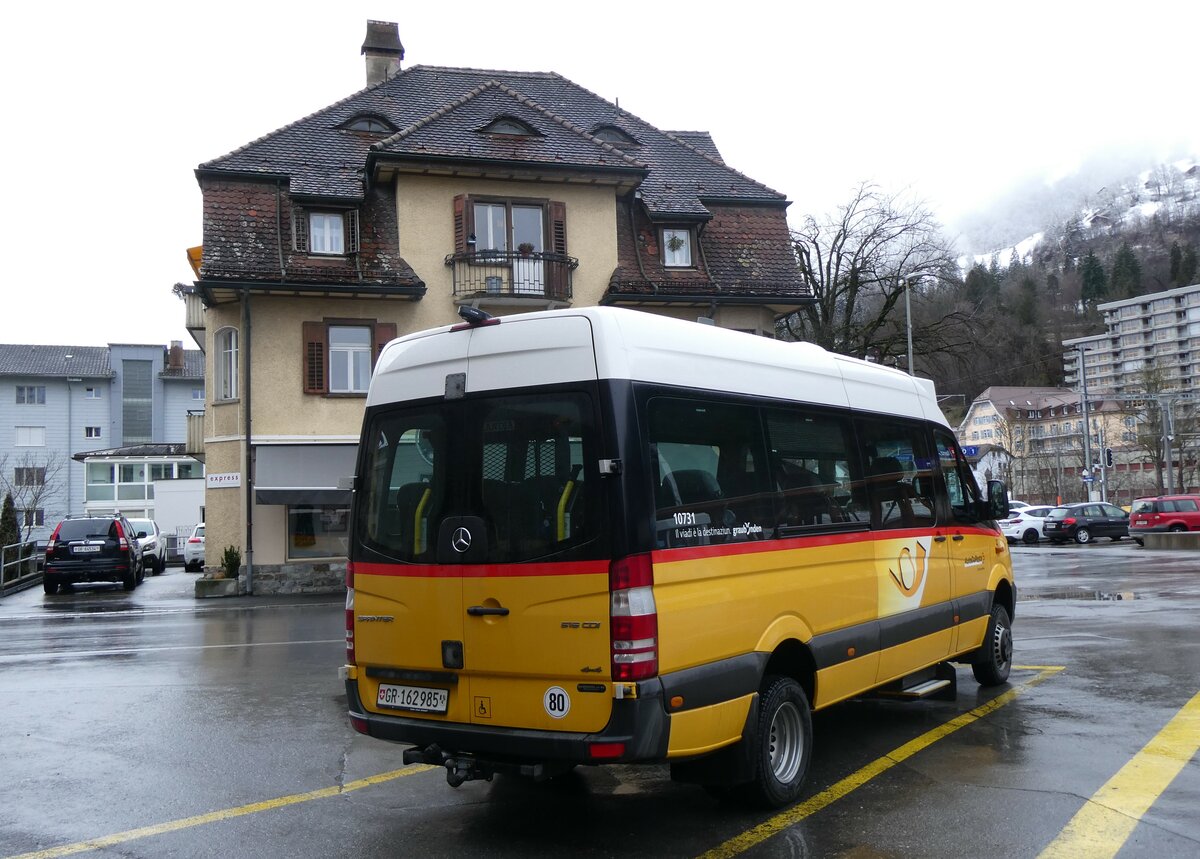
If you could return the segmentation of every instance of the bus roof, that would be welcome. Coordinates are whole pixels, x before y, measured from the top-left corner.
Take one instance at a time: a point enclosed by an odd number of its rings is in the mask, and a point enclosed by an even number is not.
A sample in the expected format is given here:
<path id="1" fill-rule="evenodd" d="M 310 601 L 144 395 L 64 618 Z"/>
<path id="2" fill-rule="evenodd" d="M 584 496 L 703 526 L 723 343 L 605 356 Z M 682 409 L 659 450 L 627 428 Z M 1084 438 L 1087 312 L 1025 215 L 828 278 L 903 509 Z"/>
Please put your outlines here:
<path id="1" fill-rule="evenodd" d="M 811 343 L 783 341 L 630 309 L 594 306 L 499 316 L 500 323 L 463 331 L 463 326 L 448 326 L 411 334 L 394 341 L 380 358 L 379 372 L 387 372 L 388 364 L 410 350 L 396 347 L 419 339 L 453 331 L 453 336 L 490 337 L 520 325 L 522 344 L 535 344 L 556 327 L 555 321 L 571 317 L 588 319 L 592 332 L 596 373 L 600 379 L 625 379 L 704 390 L 731 392 L 924 419 L 948 425 L 937 405 L 933 381 L 912 377 L 902 371 L 830 352 Z M 524 384 L 535 384 L 539 380 L 523 379 Z M 441 390 L 441 378 L 434 383 Z"/>

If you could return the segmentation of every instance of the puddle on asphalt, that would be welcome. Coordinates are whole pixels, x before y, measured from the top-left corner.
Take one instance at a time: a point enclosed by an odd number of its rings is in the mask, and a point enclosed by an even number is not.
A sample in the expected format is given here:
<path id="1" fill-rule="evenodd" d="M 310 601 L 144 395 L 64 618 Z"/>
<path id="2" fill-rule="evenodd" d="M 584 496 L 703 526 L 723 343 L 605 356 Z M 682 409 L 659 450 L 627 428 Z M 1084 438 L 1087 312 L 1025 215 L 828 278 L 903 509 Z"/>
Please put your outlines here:
<path id="1" fill-rule="evenodd" d="M 1110 601 L 1127 601 L 1141 599 L 1145 596 L 1129 591 L 1097 591 L 1076 588 L 1072 589 L 1053 591 L 1038 591 L 1032 592 L 1026 591 L 1019 593 L 1018 601 L 1059 600 Z"/>

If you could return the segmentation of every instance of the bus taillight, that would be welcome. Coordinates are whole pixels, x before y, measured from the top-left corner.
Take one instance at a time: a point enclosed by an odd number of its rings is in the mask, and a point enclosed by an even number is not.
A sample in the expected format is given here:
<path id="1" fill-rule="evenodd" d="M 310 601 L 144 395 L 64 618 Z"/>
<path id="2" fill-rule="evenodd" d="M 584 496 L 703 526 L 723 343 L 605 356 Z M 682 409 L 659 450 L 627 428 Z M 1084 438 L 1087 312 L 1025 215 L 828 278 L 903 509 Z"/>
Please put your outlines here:
<path id="1" fill-rule="evenodd" d="M 614 682 L 646 679 L 657 675 L 657 613 L 653 590 L 653 576 L 651 560 L 647 553 L 614 560 L 610 566 L 610 618 L 612 674 Z"/>
<path id="2" fill-rule="evenodd" d="M 355 665 L 354 618 L 354 579 L 353 564 L 348 562 L 346 576 L 346 593 L 345 612 L 346 634 L 346 661 L 348 665 Z"/>

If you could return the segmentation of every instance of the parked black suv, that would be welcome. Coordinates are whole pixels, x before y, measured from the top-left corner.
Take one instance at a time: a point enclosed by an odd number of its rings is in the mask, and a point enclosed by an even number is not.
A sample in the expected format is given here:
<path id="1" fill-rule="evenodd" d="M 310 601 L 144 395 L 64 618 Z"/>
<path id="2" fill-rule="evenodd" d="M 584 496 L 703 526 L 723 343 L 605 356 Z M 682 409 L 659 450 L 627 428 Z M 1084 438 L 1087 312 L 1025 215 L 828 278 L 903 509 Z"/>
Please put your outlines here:
<path id="1" fill-rule="evenodd" d="M 73 518 L 61 520 L 47 544 L 43 577 L 45 593 L 56 594 L 60 587 L 83 582 L 121 582 L 125 590 L 132 590 L 143 580 L 144 570 L 142 555 L 132 526 L 124 516 L 114 516 Z"/>
<path id="2" fill-rule="evenodd" d="M 1057 507 L 1049 512 L 1043 522 L 1042 533 L 1055 544 L 1071 539 L 1080 544 L 1087 543 L 1098 537 L 1108 537 L 1115 542 L 1129 535 L 1129 514 L 1114 505 L 1098 502 L 1084 502 Z"/>

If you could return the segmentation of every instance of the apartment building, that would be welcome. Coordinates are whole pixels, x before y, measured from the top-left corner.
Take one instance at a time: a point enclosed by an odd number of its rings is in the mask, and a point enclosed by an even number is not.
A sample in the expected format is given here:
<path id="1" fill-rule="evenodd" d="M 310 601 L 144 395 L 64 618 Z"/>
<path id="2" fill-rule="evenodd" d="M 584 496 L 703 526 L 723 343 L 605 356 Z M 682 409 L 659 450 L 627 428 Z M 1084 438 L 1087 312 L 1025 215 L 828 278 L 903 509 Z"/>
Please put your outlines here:
<path id="1" fill-rule="evenodd" d="M 202 464 L 184 452 L 188 411 L 202 409 L 205 393 L 203 352 L 184 349 L 177 340 L 168 349 L 160 345 L 112 344 L 107 347 L 0 344 L 0 497 L 11 492 L 22 528 L 34 540 L 45 540 L 59 520 L 69 515 L 123 513 L 131 517 L 155 517 L 154 481 L 202 477 Z"/>

